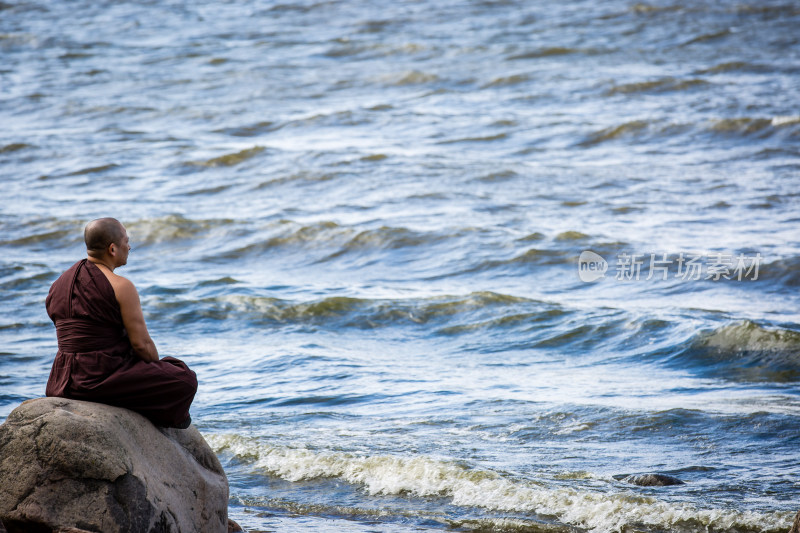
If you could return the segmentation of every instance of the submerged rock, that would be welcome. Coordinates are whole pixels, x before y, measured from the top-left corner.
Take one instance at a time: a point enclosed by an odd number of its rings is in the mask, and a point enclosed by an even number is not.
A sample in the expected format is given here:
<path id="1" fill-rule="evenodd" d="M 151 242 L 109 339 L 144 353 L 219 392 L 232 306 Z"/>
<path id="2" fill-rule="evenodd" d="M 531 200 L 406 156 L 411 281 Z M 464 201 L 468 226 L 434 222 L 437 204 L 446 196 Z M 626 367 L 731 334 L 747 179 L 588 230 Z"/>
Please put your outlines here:
<path id="1" fill-rule="evenodd" d="M 683 481 L 675 477 L 663 474 L 653 473 L 647 473 L 649 474 L 629 475 L 623 478 L 622 481 L 640 486 L 663 486 L 680 485 L 685 484 Z"/>
<path id="2" fill-rule="evenodd" d="M 218 459 L 194 426 L 185 430 L 156 428 L 147 418 L 129 410 L 96 403 L 54 398 L 41 398 L 25 402 L 11 413 L 0 429 L 0 520 L 8 533 L 28 532 L 59 533 L 88 531 L 160 533 L 227 532 L 228 481 Z"/>

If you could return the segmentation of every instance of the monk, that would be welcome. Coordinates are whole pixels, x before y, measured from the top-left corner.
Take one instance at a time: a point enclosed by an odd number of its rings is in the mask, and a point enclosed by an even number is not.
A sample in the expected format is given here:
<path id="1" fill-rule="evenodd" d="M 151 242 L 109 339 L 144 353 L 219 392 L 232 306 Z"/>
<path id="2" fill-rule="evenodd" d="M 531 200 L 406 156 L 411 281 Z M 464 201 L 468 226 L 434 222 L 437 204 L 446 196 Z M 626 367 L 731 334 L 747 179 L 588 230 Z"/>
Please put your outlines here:
<path id="1" fill-rule="evenodd" d="M 126 264 L 131 247 L 125 227 L 114 218 L 100 218 L 87 224 L 84 234 L 88 257 L 74 264 L 53 283 L 46 300 L 47 311 L 56 328 L 58 348 L 46 388 L 46 395 L 91 401 L 127 408 L 140 413 L 160 427 L 188 428 L 190 424 L 189 408 L 197 389 L 196 375 L 184 362 L 172 357 L 160 358 L 156 347 L 147 330 L 137 290 L 129 280 L 116 274 L 115 269 Z"/>

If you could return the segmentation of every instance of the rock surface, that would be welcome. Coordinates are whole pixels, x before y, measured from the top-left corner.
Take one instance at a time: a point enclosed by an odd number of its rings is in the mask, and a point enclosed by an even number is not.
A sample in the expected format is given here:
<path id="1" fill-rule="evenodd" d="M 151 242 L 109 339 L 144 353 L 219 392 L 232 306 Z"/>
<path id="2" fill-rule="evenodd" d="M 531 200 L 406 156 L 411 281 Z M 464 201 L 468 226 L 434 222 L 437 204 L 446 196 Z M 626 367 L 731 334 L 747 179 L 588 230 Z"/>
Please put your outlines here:
<path id="1" fill-rule="evenodd" d="M 652 473 L 647 474 L 635 475 L 630 475 L 623 478 L 622 481 L 640 486 L 660 486 L 683 485 L 683 481 L 675 477 L 664 474 Z"/>
<path id="2" fill-rule="evenodd" d="M 790 533 L 800 533 L 800 512 L 799 510 L 797 514 L 796 514 L 794 522 L 789 532 Z"/>
<path id="3" fill-rule="evenodd" d="M 228 531 L 228 483 L 220 462 L 194 425 L 185 430 L 156 428 L 149 420 L 129 410 L 95 403 L 55 398 L 41 398 L 25 402 L 11 413 L 0 429 L 0 519 L 9 533 L 28 532 L 61 533 L 90 531 L 108 533 L 138 532 L 147 533 L 223 533 Z"/>

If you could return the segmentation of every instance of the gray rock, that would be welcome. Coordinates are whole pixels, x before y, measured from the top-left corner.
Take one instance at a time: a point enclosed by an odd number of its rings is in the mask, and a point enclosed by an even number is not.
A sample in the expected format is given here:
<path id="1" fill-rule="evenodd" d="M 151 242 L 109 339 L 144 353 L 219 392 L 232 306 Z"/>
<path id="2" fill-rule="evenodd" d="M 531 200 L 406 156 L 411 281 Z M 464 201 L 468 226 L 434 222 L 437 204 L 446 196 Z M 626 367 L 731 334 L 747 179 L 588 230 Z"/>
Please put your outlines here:
<path id="1" fill-rule="evenodd" d="M 228 481 L 218 459 L 194 426 L 184 430 L 156 428 L 149 420 L 129 410 L 96 403 L 54 398 L 41 398 L 25 402 L 11 413 L 0 429 L 0 519 L 9 533 L 35 531 L 63 533 L 89 531 L 108 533 L 206 533 L 227 532 Z"/>
<path id="2" fill-rule="evenodd" d="M 795 517 L 794 522 L 789 532 L 790 533 L 800 533 L 800 512 L 799 510 Z"/>
<path id="3" fill-rule="evenodd" d="M 683 481 L 675 477 L 663 474 L 653 473 L 647 473 L 649 474 L 630 475 L 623 478 L 622 481 L 640 486 L 660 486 L 683 485 Z"/>

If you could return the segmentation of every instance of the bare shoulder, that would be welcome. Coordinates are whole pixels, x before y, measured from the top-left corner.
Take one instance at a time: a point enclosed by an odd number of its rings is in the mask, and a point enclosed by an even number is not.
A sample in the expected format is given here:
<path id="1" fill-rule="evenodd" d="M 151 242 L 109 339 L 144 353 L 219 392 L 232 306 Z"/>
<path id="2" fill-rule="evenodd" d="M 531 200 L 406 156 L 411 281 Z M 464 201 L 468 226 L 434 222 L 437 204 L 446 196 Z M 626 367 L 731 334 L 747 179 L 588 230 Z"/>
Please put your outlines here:
<path id="1" fill-rule="evenodd" d="M 108 279 L 114 290 L 117 300 L 121 302 L 133 299 L 138 300 L 138 293 L 134 285 L 131 281 L 124 277 L 111 273 Z"/>
<path id="2" fill-rule="evenodd" d="M 112 287 L 116 299 L 124 313 L 130 309 L 134 309 L 140 306 L 138 293 L 133 283 L 128 279 L 113 272 L 104 265 L 99 265 L 95 263 L 95 265 L 104 275 Z"/>

